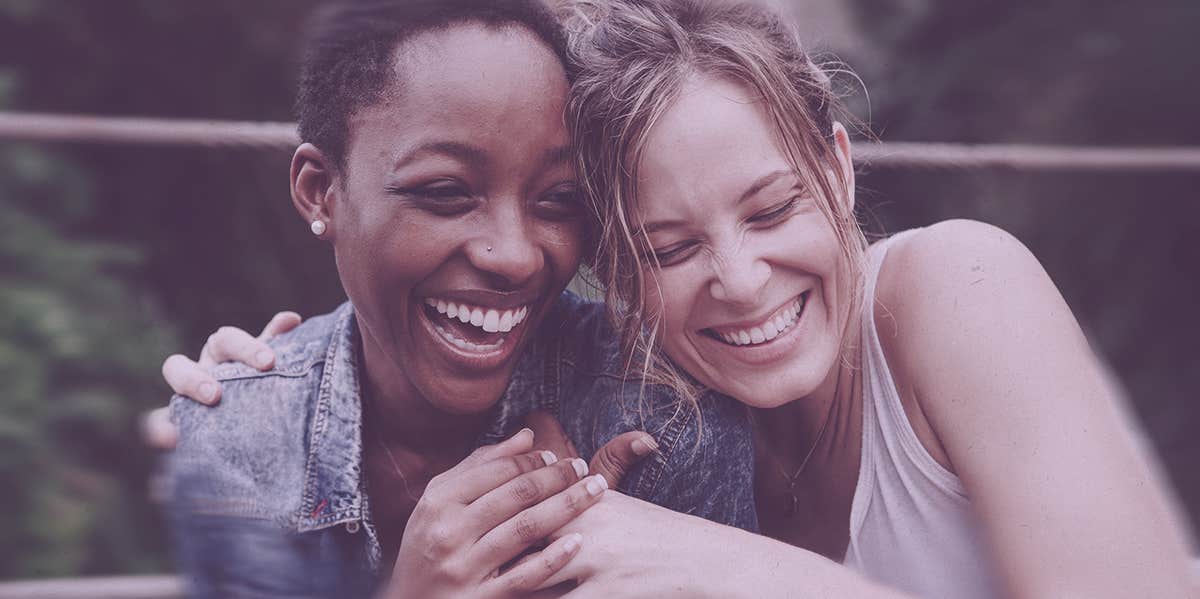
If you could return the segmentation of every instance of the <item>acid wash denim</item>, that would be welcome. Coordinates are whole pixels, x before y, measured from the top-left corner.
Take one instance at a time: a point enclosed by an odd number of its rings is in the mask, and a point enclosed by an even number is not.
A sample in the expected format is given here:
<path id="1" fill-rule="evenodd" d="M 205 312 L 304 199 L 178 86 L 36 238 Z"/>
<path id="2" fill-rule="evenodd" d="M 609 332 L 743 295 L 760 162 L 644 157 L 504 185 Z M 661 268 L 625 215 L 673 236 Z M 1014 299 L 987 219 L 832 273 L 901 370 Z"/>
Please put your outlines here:
<path id="1" fill-rule="evenodd" d="M 270 342 L 277 354 L 275 369 L 264 373 L 240 364 L 222 364 L 215 373 L 223 388 L 221 404 L 210 408 L 179 396 L 172 400 L 173 415 L 181 437 L 169 465 L 170 502 L 167 510 L 177 544 L 177 555 L 191 595 L 201 597 L 365 597 L 373 593 L 387 574 L 370 511 L 370 501 L 387 501 L 368 494 L 362 472 L 359 331 L 349 302 L 332 313 L 312 319 Z M 618 487 L 622 492 L 675 510 L 756 532 L 757 526 L 752 484 L 753 449 L 746 408 L 730 399 L 710 394 L 701 399 L 698 410 L 682 404 L 667 390 L 625 379 L 614 332 L 599 306 L 565 292 L 534 335 L 478 444 L 494 444 L 519 430 L 525 413 L 541 408 L 554 413 L 585 460 L 608 440 L 628 430 L 646 430 L 654 435 L 661 450 L 632 469 Z"/>

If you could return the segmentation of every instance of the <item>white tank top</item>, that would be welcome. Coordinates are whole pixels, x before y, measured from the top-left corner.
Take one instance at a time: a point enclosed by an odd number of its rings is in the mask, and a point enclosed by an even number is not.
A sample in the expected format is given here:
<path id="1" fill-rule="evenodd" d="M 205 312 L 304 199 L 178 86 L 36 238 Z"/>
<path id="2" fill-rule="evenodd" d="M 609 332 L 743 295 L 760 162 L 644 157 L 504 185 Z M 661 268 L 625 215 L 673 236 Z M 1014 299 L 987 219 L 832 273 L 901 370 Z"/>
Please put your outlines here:
<path id="1" fill-rule="evenodd" d="M 863 328 L 863 433 L 860 472 L 851 510 L 850 539 L 844 563 L 873 580 L 924 598 L 992 598 L 1001 594 L 967 496 L 960 480 L 927 453 L 907 418 L 877 334 L 874 316 L 876 282 L 889 245 L 912 231 L 908 231 L 876 244 L 870 251 L 865 280 Z"/>

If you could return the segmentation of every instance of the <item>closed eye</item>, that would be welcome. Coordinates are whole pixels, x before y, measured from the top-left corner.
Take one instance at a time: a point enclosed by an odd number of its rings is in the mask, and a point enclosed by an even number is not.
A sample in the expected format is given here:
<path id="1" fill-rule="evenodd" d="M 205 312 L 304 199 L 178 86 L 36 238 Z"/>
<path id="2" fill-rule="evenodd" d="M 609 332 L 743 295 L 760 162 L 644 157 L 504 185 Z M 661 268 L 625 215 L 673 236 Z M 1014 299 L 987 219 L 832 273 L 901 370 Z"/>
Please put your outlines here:
<path id="1" fill-rule="evenodd" d="M 752 223 L 769 226 L 779 223 L 792 212 L 798 202 L 799 197 L 792 197 L 786 201 L 772 208 L 754 215 L 747 220 Z"/>
<path id="2" fill-rule="evenodd" d="M 565 184 L 554 188 L 539 197 L 536 204 L 540 214 L 544 217 L 554 220 L 561 220 L 573 218 L 580 215 L 583 207 L 578 189 L 574 184 Z"/>
<path id="3" fill-rule="evenodd" d="M 696 241 L 689 240 L 670 245 L 664 248 L 657 248 L 653 250 L 653 254 L 659 265 L 663 267 L 675 265 L 681 263 L 694 255 L 699 245 Z"/>
<path id="4" fill-rule="evenodd" d="M 397 186 L 386 186 L 387 193 L 405 198 L 421 209 L 440 216 L 454 216 L 467 213 L 478 205 L 478 200 L 472 196 L 469 188 L 455 181 L 438 181 L 430 184 L 407 187 Z"/>

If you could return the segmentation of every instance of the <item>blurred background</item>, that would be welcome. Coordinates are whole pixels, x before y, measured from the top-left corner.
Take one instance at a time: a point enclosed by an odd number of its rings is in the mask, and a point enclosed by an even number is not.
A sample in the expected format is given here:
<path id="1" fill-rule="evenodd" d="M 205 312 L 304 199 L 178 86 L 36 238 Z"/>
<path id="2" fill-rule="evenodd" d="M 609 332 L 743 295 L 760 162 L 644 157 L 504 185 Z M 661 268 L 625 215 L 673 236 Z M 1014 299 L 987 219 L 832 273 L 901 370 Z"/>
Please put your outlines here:
<path id="1" fill-rule="evenodd" d="M 288 151 L 198 147 L 0 142 L 0 579 L 169 572 L 172 566 L 163 524 L 149 496 L 155 456 L 136 433 L 139 414 L 166 402 L 169 391 L 158 372 L 162 359 L 174 351 L 196 354 L 209 332 L 226 323 L 257 331 L 279 308 L 311 315 L 327 312 L 343 298 L 326 247 L 313 239 L 288 202 Z M 832 52 L 858 74 L 863 84 L 842 76 L 852 106 L 874 135 L 885 141 L 1064 144 L 1088 146 L 1200 146 L 1200 47 L 1200 3 L 1193 0 L 1006 0 L 785 0 L 814 47 Z M 860 174 L 859 201 L 872 231 L 895 231 L 950 218 L 975 218 L 1007 228 L 1032 248 L 1056 281 L 1095 345 L 1125 386 L 1136 414 L 1193 524 L 1200 521 L 1200 339 L 1200 171 L 1088 172 L 867 167 Z M 272 121 L 290 121 L 298 36 L 313 0 L 0 0 L 0 111 Z"/>

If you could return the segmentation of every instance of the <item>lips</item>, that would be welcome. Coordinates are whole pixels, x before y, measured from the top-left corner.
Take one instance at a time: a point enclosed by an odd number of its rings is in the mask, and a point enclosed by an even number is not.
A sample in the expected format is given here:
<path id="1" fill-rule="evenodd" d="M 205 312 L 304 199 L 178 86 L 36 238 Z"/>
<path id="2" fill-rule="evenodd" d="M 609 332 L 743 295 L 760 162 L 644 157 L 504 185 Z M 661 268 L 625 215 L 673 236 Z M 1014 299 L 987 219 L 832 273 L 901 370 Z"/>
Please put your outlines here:
<path id="1" fill-rule="evenodd" d="M 429 297 L 422 300 L 423 305 L 419 317 L 438 351 L 444 358 L 468 371 L 486 371 L 505 365 L 514 353 L 531 309 L 530 305 L 490 306 L 480 303 Z"/>
<path id="2" fill-rule="evenodd" d="M 462 324 L 476 327 L 488 333 L 507 333 L 524 321 L 528 314 L 528 306 L 522 306 L 518 308 L 498 309 L 482 306 L 472 305 L 434 298 L 426 298 L 425 303 L 448 320 L 452 321 L 456 319 Z"/>
<path id="3" fill-rule="evenodd" d="M 736 347 L 755 346 L 767 343 L 791 330 L 797 324 L 806 304 L 809 292 L 805 292 L 781 307 L 765 319 L 757 323 L 749 325 L 742 324 L 707 328 L 700 331 L 705 335 L 725 344 Z"/>

